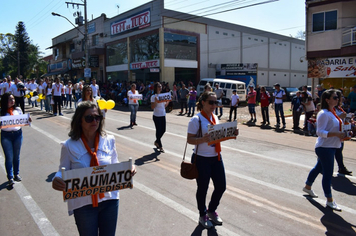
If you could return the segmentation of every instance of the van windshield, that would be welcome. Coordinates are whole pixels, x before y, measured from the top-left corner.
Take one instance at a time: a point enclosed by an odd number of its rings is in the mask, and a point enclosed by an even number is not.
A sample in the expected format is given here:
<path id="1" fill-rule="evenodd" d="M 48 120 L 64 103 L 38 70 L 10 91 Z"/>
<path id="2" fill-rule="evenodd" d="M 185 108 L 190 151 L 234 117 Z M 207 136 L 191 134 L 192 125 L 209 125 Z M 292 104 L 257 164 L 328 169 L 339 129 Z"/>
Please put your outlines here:
<path id="1" fill-rule="evenodd" d="M 236 84 L 232 84 L 232 89 L 236 89 Z"/>

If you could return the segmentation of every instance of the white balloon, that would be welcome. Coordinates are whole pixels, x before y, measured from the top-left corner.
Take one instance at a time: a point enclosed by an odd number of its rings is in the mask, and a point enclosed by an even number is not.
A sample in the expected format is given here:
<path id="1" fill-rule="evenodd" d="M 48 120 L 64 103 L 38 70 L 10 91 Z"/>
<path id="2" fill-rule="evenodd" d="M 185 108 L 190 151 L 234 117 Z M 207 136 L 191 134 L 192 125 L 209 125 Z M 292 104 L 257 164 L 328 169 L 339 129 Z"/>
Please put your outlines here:
<path id="1" fill-rule="evenodd" d="M 39 97 L 40 96 L 38 96 L 33 97 L 35 98 L 36 101 Z"/>
<path id="2" fill-rule="evenodd" d="M 31 97 L 31 101 L 36 101 L 37 99 L 35 97 Z"/>

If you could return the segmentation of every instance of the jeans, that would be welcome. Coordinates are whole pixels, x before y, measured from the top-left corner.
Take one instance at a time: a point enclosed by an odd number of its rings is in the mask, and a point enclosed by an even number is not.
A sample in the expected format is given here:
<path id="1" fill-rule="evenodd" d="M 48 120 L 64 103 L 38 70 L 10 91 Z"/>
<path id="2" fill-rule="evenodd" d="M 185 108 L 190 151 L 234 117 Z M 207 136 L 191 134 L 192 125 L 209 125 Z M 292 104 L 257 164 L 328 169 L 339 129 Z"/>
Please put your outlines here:
<path id="1" fill-rule="evenodd" d="M 299 128 L 300 118 L 302 112 L 300 111 L 294 110 L 292 111 L 293 119 L 293 127 L 294 129 L 298 129 Z"/>
<path id="2" fill-rule="evenodd" d="M 137 104 L 129 104 L 129 108 L 131 112 L 130 119 L 130 124 L 135 123 L 136 123 L 136 116 L 138 109 L 139 105 Z"/>
<path id="3" fill-rule="evenodd" d="M 183 108 L 185 108 L 185 112 L 187 113 L 187 99 L 182 99 L 180 100 L 181 108 L 181 113 L 183 113 Z"/>
<path id="4" fill-rule="evenodd" d="M 24 114 L 25 114 L 24 103 L 24 97 L 15 97 L 15 106 L 17 107 L 21 107 L 21 109 L 23 113 Z"/>
<path id="5" fill-rule="evenodd" d="M 269 110 L 268 106 L 264 107 L 261 107 L 262 116 L 263 120 L 263 123 L 267 123 L 266 122 L 268 123 L 270 122 L 269 119 Z"/>
<path id="6" fill-rule="evenodd" d="M 41 99 L 40 104 L 41 110 L 43 110 L 43 107 L 44 101 L 45 100 Z"/>
<path id="7" fill-rule="evenodd" d="M 220 116 L 224 115 L 223 114 L 223 107 L 220 107 Z M 218 115 L 218 107 L 216 107 L 215 112 L 216 115 Z"/>
<path id="8" fill-rule="evenodd" d="M 153 116 L 153 120 L 156 128 L 156 141 L 159 147 L 162 147 L 161 139 L 166 130 L 166 117 L 164 116 L 159 116 L 161 117 L 155 116 Z"/>
<path id="9" fill-rule="evenodd" d="M 312 186 L 312 185 L 319 173 L 322 173 L 323 177 L 322 178 L 322 185 L 324 192 L 325 197 L 330 198 L 332 197 L 331 188 L 331 182 L 334 166 L 334 158 L 336 150 L 336 148 L 329 148 L 319 147 L 315 149 L 315 151 L 318 157 L 317 163 L 316 164 L 309 174 L 306 183 L 307 185 Z"/>
<path id="10" fill-rule="evenodd" d="M 81 93 L 75 93 L 75 98 L 74 105 L 76 109 L 77 107 L 77 102 L 81 97 Z"/>
<path id="11" fill-rule="evenodd" d="M 72 95 L 70 94 L 66 94 L 66 99 L 65 106 L 68 107 L 68 102 L 70 104 L 70 108 L 72 108 L 72 97 L 71 99 Z"/>
<path id="12" fill-rule="evenodd" d="M 278 126 L 280 123 L 280 115 L 281 117 L 283 125 L 287 124 L 285 122 L 285 120 L 283 108 L 283 103 L 281 104 L 275 104 L 275 113 Z"/>
<path id="13" fill-rule="evenodd" d="M 234 120 L 236 120 L 237 114 L 237 106 L 230 106 L 230 114 L 229 119 L 231 122 L 232 118 L 232 114 L 234 111 Z"/>
<path id="14" fill-rule="evenodd" d="M 80 235 L 83 236 L 115 236 L 116 227 L 117 223 L 119 206 L 119 202 L 118 198 L 113 200 L 107 200 L 99 203 L 98 207 L 94 207 L 91 205 L 87 205 L 80 208 L 74 210 L 74 216 L 77 227 Z"/>
<path id="15" fill-rule="evenodd" d="M 20 153 L 22 143 L 23 139 L 22 133 L 22 129 L 21 129 L 17 131 L 1 131 L 1 143 L 5 157 L 5 166 L 8 180 L 13 179 L 15 175 L 16 176 L 19 175 Z"/>
<path id="16" fill-rule="evenodd" d="M 192 154 L 192 163 L 196 157 L 196 164 L 198 171 L 198 177 L 196 180 L 197 184 L 197 188 L 196 197 L 199 213 L 200 216 L 205 216 L 207 211 L 206 204 L 206 197 L 209 185 L 210 179 L 211 178 L 213 182 L 214 188 L 208 207 L 208 212 L 215 212 L 219 204 L 223 194 L 226 189 L 226 179 L 224 165 L 221 157 L 221 161 L 219 161 L 217 157 L 205 157 L 198 155 Z"/>
<path id="17" fill-rule="evenodd" d="M 46 103 L 45 103 L 47 106 L 46 111 L 48 112 L 52 111 L 52 107 L 51 103 L 52 95 L 46 95 Z"/>
<path id="18" fill-rule="evenodd" d="M 314 112 L 315 111 L 311 111 L 309 112 L 305 112 L 304 127 L 304 128 L 306 131 L 308 127 L 307 124 L 309 122 L 307 122 L 312 116 Z"/>
<path id="19" fill-rule="evenodd" d="M 189 100 L 188 105 L 189 110 L 188 113 L 189 115 L 192 114 L 193 117 L 195 111 L 196 101 L 194 100 Z M 192 108 L 192 112 L 191 113 L 191 108 Z"/>
<path id="20" fill-rule="evenodd" d="M 339 170 L 341 170 L 345 169 L 345 167 L 343 161 L 343 154 L 344 142 L 341 142 L 341 147 L 336 149 L 335 156 L 335 158 L 339 168 Z"/>

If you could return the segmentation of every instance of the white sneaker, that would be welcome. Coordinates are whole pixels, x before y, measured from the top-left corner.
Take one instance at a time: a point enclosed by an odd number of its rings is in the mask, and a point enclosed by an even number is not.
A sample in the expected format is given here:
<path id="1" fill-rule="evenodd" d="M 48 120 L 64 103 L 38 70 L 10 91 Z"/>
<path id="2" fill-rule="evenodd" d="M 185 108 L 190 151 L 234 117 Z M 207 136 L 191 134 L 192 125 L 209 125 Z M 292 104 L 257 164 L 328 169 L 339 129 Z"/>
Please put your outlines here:
<path id="1" fill-rule="evenodd" d="M 209 212 L 208 210 L 207 214 L 211 221 L 212 221 L 217 225 L 222 225 L 223 223 L 222 219 L 218 216 L 217 212 Z"/>
<path id="2" fill-rule="evenodd" d="M 319 196 L 316 194 L 315 193 L 313 190 L 309 190 L 304 187 L 303 190 L 304 192 L 308 193 L 308 195 L 314 198 L 317 198 Z"/>
<path id="3" fill-rule="evenodd" d="M 339 207 L 337 205 L 335 201 L 331 202 L 328 202 L 327 200 L 326 205 L 328 207 L 329 207 L 334 210 L 338 211 L 342 211 L 343 210 Z"/>
<path id="4" fill-rule="evenodd" d="M 207 228 L 212 228 L 213 226 L 213 225 L 209 219 L 209 218 L 206 214 L 205 216 L 199 217 L 199 222 L 204 228 L 209 229 Z"/>

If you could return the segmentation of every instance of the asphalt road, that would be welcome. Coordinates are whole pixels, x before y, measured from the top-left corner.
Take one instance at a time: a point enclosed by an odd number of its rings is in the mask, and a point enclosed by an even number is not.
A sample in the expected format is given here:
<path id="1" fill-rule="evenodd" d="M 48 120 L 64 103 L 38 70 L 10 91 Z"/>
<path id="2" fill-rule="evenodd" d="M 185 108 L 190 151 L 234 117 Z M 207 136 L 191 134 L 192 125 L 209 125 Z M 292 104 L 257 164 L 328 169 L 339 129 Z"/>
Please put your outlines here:
<path id="1" fill-rule="evenodd" d="M 127 107 L 107 112 L 105 128 L 109 134 L 115 135 L 119 161 L 125 161 L 132 157 L 137 167 L 138 172 L 134 179 L 134 189 L 120 190 L 120 205 L 117 235 L 160 235 L 164 236 L 199 235 L 271 235 L 275 236 L 296 235 L 356 235 L 356 178 L 340 176 L 335 173 L 332 181 L 334 198 L 344 211 L 335 212 L 325 208 L 325 200 L 321 185 L 321 175 L 315 180 L 314 190 L 320 197 L 314 200 L 305 197 L 302 189 L 309 171 L 317 161 L 314 151 L 315 138 L 295 134 L 289 131 L 279 132 L 275 130 L 239 124 L 240 134 L 237 140 L 225 141 L 222 145 L 222 152 L 227 178 L 227 189 L 217 210 L 225 223 L 208 231 L 198 226 L 198 214 L 195 197 L 196 183 L 179 177 L 179 169 L 186 138 L 187 125 L 190 118 L 177 115 L 177 109 L 167 115 L 167 131 L 162 140 L 166 153 L 157 153 L 153 144 L 155 132 L 151 111 L 139 109 L 137 120 L 138 125 L 132 129 L 128 128 L 129 114 Z M 61 193 L 51 188 L 51 180 L 58 169 L 60 152 L 60 142 L 68 138 L 69 126 L 73 110 L 63 110 L 64 116 L 51 117 L 37 108 L 28 108 L 33 120 L 32 127 L 23 127 L 24 139 L 21 154 L 20 174 L 23 178 L 22 183 L 15 183 L 13 190 L 6 187 L 7 180 L 5 175 L 3 153 L 0 152 L 0 236 L 45 235 L 78 235 L 73 216 L 68 216 L 67 205 L 63 201 Z M 349 170 L 356 171 L 355 142 L 347 141 L 344 148 L 345 164 Z M 187 156 L 191 155 L 193 146 L 188 145 Z M 212 186 L 207 194 L 211 194 Z"/>

